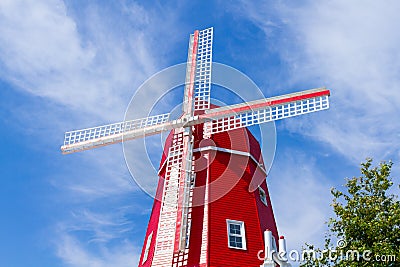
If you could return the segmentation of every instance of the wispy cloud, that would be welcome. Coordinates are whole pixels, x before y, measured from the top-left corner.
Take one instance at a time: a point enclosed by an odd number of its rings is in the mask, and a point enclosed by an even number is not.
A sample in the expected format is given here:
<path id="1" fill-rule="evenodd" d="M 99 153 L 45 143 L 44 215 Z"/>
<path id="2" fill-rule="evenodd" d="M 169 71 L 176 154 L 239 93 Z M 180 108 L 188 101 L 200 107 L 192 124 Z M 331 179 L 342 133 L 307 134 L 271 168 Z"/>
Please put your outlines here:
<path id="1" fill-rule="evenodd" d="M 45 97 L 65 106 L 83 115 L 110 121 L 119 120 L 123 118 L 124 111 L 134 90 L 148 77 L 159 69 L 164 63 L 163 51 L 153 48 L 164 37 L 163 44 L 176 41 L 173 37 L 167 38 L 164 30 L 160 25 L 167 27 L 173 20 L 162 24 L 163 16 L 149 18 L 151 14 L 138 4 L 125 4 L 120 7 L 122 13 L 130 16 L 130 21 L 123 23 L 114 18 L 114 23 L 107 24 L 104 16 L 112 15 L 94 5 L 90 5 L 85 8 L 84 17 L 78 21 L 69 15 L 75 11 L 67 9 L 63 1 L 52 0 L 31 1 L 27 0 L 7 1 L 1 1 L 0 8 L 0 44 L 1 78 L 17 85 L 20 89 L 41 97 Z M 151 38 L 155 35 L 159 38 Z"/>
<path id="2" fill-rule="evenodd" d="M 310 119 L 303 117 L 297 120 L 286 120 L 285 124 L 289 130 L 320 140 L 329 144 L 338 152 L 357 164 L 367 156 L 372 156 L 379 159 L 398 158 L 397 150 L 400 136 L 399 131 L 399 122 L 395 119 L 400 111 L 399 103 L 400 99 L 400 79 L 397 74 L 400 69 L 398 48 L 400 44 L 400 36 L 397 26 L 400 21 L 396 12 L 400 6 L 398 1 L 389 1 L 384 5 L 371 1 L 342 1 L 291 3 L 286 1 L 262 3 L 258 1 L 251 4 L 244 4 L 248 12 L 243 14 L 264 30 L 267 38 L 281 34 L 282 38 L 278 38 L 279 52 L 287 67 L 291 76 L 285 81 L 287 87 L 314 87 L 325 85 L 332 89 L 331 110 L 314 116 Z M 267 22 L 271 17 L 275 19 L 273 24 Z"/>
<path id="3" fill-rule="evenodd" d="M 100 151 L 92 151 L 76 155 L 72 157 L 66 155 L 63 163 L 66 167 L 52 178 L 51 182 L 55 187 L 60 188 L 65 191 L 66 197 L 75 202 L 84 201 L 94 201 L 101 198 L 121 195 L 133 193 L 138 189 L 134 184 L 125 165 L 124 159 L 119 145 L 114 147 L 105 148 Z M 68 166 L 74 166 L 74 168 L 69 168 Z"/>
<path id="4" fill-rule="evenodd" d="M 86 244 L 82 244 L 78 239 L 71 235 L 65 234 L 57 241 L 57 255 L 64 261 L 66 266 L 77 267 L 87 266 L 94 267 L 105 267 L 114 266 L 127 267 L 138 265 L 139 253 L 138 248 L 127 242 L 113 249 L 110 249 L 103 247 L 98 248 L 100 252 L 96 253 L 89 251 Z"/>
<path id="5" fill-rule="evenodd" d="M 287 69 L 278 80 L 277 88 L 295 89 L 303 89 L 327 86 L 332 92 L 330 110 L 282 122 L 279 131 L 288 130 L 294 134 L 327 144 L 333 149 L 331 153 L 347 160 L 356 166 L 367 157 L 375 157 L 378 161 L 392 159 L 399 162 L 400 123 L 397 119 L 400 109 L 400 79 L 398 75 L 400 68 L 398 48 L 400 44 L 400 36 L 397 26 L 400 20 L 396 12 L 400 6 L 398 1 L 388 1 L 383 5 L 373 1 L 304 1 L 300 2 L 280 1 L 238 1 L 241 10 L 232 10 L 236 14 L 249 20 L 265 33 L 265 46 L 279 55 L 282 64 L 278 67 Z M 330 187 L 342 183 L 343 177 L 326 177 L 331 175 L 304 154 L 307 150 L 297 151 L 293 150 L 289 152 L 278 152 L 268 180 L 280 233 L 287 235 L 289 249 L 299 249 L 307 242 L 322 246 L 326 227 L 325 222 L 333 215 L 329 205 L 331 198 L 329 191 Z M 335 170 L 335 175 L 341 172 Z M 274 93 L 279 94 L 276 88 Z"/>
<path id="6" fill-rule="evenodd" d="M 177 36 L 174 32 L 179 30 L 173 15 L 176 10 L 173 6 L 162 8 L 167 13 L 158 13 L 159 6 L 149 9 L 136 2 L 117 2 L 112 8 L 94 3 L 83 3 L 79 6 L 59 0 L 6 0 L 0 2 L 0 78 L 24 93 L 43 99 L 42 105 L 35 106 L 35 116 L 29 112 L 29 108 L 21 108 L 13 113 L 23 127 L 32 130 L 32 136 L 39 137 L 33 144 L 39 142 L 53 145 L 59 142 L 65 129 L 90 127 L 99 124 L 122 120 L 124 112 L 135 89 L 153 73 L 168 65 L 169 55 Z M 132 182 L 124 161 L 120 145 L 64 158 L 65 167 L 47 179 L 58 190 L 57 201 L 67 206 L 66 215 L 59 219 L 54 242 L 57 254 L 67 266 L 133 266 L 137 260 L 139 251 L 131 239 L 122 237 L 128 234 L 132 235 L 132 225 L 125 219 L 134 210 L 140 214 L 148 211 L 148 207 L 127 207 L 128 195 L 134 195 L 137 188 Z M 156 175 L 152 169 L 148 169 L 148 175 Z M 139 160 L 143 155 L 135 155 Z"/>
<path id="7" fill-rule="evenodd" d="M 310 77 L 318 77 L 332 87 L 332 109 L 329 114 L 326 122 L 315 121 L 305 133 L 329 143 L 344 155 L 357 162 L 368 156 L 373 156 L 380 160 L 398 156 L 394 153 L 399 142 L 399 122 L 394 119 L 400 110 L 399 102 L 400 98 L 400 79 L 397 74 L 400 69 L 398 49 L 400 42 L 400 35 L 396 29 L 399 20 L 395 11 L 400 5 L 397 1 L 391 1 L 386 5 L 380 5 L 372 1 L 363 2 L 359 1 L 338 1 L 330 3 L 311 5 L 310 9 L 305 12 L 301 12 L 298 19 L 300 31 L 303 38 L 305 64 L 309 65 L 312 72 L 304 73 Z M 296 129 L 304 131 L 303 127 Z M 290 125 L 293 130 L 297 128 Z"/>
<path id="8" fill-rule="evenodd" d="M 126 214 L 135 207 L 132 206 L 122 207 L 113 211 L 100 211 L 96 212 L 92 210 L 84 209 L 74 212 L 72 212 L 69 223 L 60 223 L 58 228 L 62 233 L 67 232 L 71 233 L 76 232 L 87 232 L 87 243 L 101 243 L 106 244 L 111 241 L 117 239 L 128 239 L 122 235 L 124 235 L 128 232 L 132 232 L 132 228 L 134 227 L 134 223 L 126 218 Z"/>
<path id="9" fill-rule="evenodd" d="M 1 38 L 1 55 L 3 78 L 18 86 L 29 93 L 54 100 L 61 104 L 84 111 L 103 116 L 101 112 L 114 106 L 123 106 L 119 95 L 113 94 L 113 82 L 118 83 L 113 70 L 121 69 L 120 64 L 127 64 L 126 60 L 122 63 L 118 60 L 111 60 L 114 58 L 118 59 L 129 58 L 123 55 L 119 45 L 108 43 L 83 43 L 74 20 L 67 16 L 67 10 L 62 1 L 6 1 L 1 4 L 2 17 Z M 108 58 L 100 51 L 102 47 L 109 47 L 116 45 L 115 49 L 109 51 Z M 100 60 L 104 61 L 105 65 L 99 64 Z"/>
<path id="10" fill-rule="evenodd" d="M 267 179 L 272 202 L 278 227 L 279 233 L 286 236 L 289 251 L 293 249 L 300 251 L 305 241 L 320 245 L 322 244 L 326 227 L 325 224 L 332 212 L 328 209 L 331 198 L 329 192 L 330 188 L 330 184 L 328 179 L 318 167 L 314 159 L 300 151 L 293 149 L 286 149 L 278 155 Z"/>

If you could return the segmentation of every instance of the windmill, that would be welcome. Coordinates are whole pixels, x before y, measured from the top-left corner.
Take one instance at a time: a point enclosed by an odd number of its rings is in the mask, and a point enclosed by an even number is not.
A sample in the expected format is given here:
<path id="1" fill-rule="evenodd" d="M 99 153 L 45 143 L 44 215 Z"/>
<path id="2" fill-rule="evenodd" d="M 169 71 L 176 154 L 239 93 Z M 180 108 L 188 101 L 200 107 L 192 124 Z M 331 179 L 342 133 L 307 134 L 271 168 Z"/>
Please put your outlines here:
<path id="1" fill-rule="evenodd" d="M 246 127 L 328 109 L 330 91 L 324 88 L 314 89 L 222 107 L 212 105 L 210 101 L 212 61 L 213 28 L 193 32 L 190 36 L 182 110 L 182 115 L 177 119 L 170 119 L 170 114 L 164 114 L 91 128 L 66 132 L 62 152 L 67 154 L 171 131 L 166 143 L 159 173 L 160 178 L 140 260 L 139 266 L 163 267 L 168 266 L 261 266 L 276 266 L 271 256 L 267 256 L 262 263 L 257 257 L 257 250 L 277 249 L 279 240 L 279 250 L 284 249 L 284 239 L 278 237 L 267 186 L 265 180 L 266 175 L 259 145 Z M 217 183 L 221 176 L 230 178 L 235 177 L 231 192 L 212 200 L 219 188 L 209 186 L 213 181 Z M 247 158 L 246 163 L 235 166 L 222 166 L 226 159 L 239 158 Z M 244 185 L 249 186 L 254 176 L 259 180 L 257 187 L 246 191 L 242 189 Z M 206 167 L 199 170 L 196 161 L 201 158 L 206 161 Z M 225 185 L 219 182 L 220 187 Z M 244 202 L 234 203 L 240 200 Z"/>

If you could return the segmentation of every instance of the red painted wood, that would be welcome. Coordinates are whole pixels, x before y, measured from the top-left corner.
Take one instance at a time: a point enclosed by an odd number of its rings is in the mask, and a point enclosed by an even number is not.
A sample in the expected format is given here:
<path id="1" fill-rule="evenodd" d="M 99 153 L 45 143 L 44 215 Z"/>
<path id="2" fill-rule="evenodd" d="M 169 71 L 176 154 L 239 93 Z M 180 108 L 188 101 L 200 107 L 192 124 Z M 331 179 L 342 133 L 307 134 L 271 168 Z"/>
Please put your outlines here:
<path id="1" fill-rule="evenodd" d="M 186 109 L 188 114 L 192 115 L 193 113 L 193 102 L 194 96 L 193 98 L 194 90 L 194 83 L 196 67 L 197 56 L 198 44 L 199 32 L 197 29 L 194 33 L 193 38 L 193 44 L 191 54 L 191 61 L 190 78 L 188 90 L 188 100 Z"/>
<path id="2" fill-rule="evenodd" d="M 190 243 L 190 251 L 188 261 L 188 266 L 198 266 L 200 259 L 202 239 L 203 224 L 204 212 L 204 206 L 195 205 L 192 210 L 192 227 L 191 231 L 189 245 Z M 204 203 L 205 191 L 204 185 L 206 180 L 207 170 L 203 170 L 196 173 L 196 188 L 194 192 L 194 197 L 193 202 L 197 204 L 198 203 Z"/>
<path id="3" fill-rule="evenodd" d="M 208 256 L 207 264 L 202 267 L 228 267 L 260 266 L 261 262 L 257 256 L 259 250 L 264 250 L 263 231 L 270 229 L 278 242 L 278 234 L 264 173 L 248 157 L 235 155 L 223 152 L 210 152 L 214 158 L 208 169 L 198 170 L 204 162 L 200 152 L 195 153 L 196 163 L 196 187 L 193 197 L 193 203 L 204 203 L 204 190 L 201 186 L 205 184 L 208 170 L 210 177 L 210 198 L 227 193 L 215 201 L 209 204 L 209 233 Z M 247 129 L 239 129 L 213 135 L 211 139 L 214 145 L 218 147 L 246 152 L 250 152 L 253 157 L 262 161 L 261 149 L 257 141 Z M 199 266 L 201 248 L 204 210 L 204 206 L 195 206 L 192 211 L 192 224 L 188 260 L 188 266 L 195 267 Z M 243 221 L 245 226 L 247 249 L 243 250 L 228 248 L 227 219 Z M 153 255 L 160 208 L 160 203 L 155 200 L 146 236 L 154 231 L 152 245 L 150 249 L 149 258 L 145 264 L 138 267 L 150 265 Z M 250 192 L 249 187 L 255 180 L 259 182 L 266 193 L 268 206 L 261 202 L 258 189 Z M 196 148 L 201 146 L 202 131 L 201 126 L 197 126 L 194 132 Z M 161 178 L 157 194 L 162 193 L 163 180 Z M 225 186 L 233 185 L 231 190 L 226 191 Z M 165 154 L 159 167 L 164 166 Z M 169 145 L 165 145 L 164 154 L 168 149 Z M 165 170 L 160 171 L 162 177 Z"/>
<path id="4" fill-rule="evenodd" d="M 262 186 L 267 195 L 267 201 L 269 201 L 268 191 L 266 185 L 265 176 L 262 172 L 256 171 L 256 166 L 251 160 L 246 164 L 240 161 L 234 168 L 226 169 L 228 162 L 240 156 L 218 153 L 216 159 L 210 166 L 211 178 L 211 182 L 220 179 L 230 180 L 239 182 L 225 196 L 210 204 L 210 235 L 209 254 L 210 252 L 209 266 L 260 266 L 261 262 L 257 257 L 257 253 L 264 248 L 263 235 L 263 231 L 268 228 L 272 231 L 274 236 L 278 236 L 277 230 L 270 202 L 268 207 L 261 202 L 258 191 L 249 192 L 249 186 L 253 178 L 263 181 Z M 240 250 L 228 247 L 227 219 L 243 221 L 245 226 L 247 250 Z M 254 156 L 260 155 L 260 149 L 258 144 L 251 134 L 246 130 L 241 130 L 240 134 L 231 134 L 229 142 L 238 146 L 245 144 L 254 151 L 248 151 Z M 228 143 L 228 139 L 222 143 L 216 135 L 216 141 L 222 145 Z M 218 189 L 214 189 L 211 193 L 211 195 L 220 193 Z"/>

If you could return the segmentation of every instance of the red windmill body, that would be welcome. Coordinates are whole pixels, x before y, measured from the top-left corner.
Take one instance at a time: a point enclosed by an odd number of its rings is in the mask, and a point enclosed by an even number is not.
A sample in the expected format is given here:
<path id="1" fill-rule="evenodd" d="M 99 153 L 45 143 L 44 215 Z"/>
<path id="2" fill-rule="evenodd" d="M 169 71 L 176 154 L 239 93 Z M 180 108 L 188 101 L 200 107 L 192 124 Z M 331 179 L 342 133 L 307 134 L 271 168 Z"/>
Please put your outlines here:
<path id="1" fill-rule="evenodd" d="M 329 108 L 329 90 L 322 88 L 222 107 L 211 106 L 210 101 L 213 28 L 195 32 L 190 38 L 183 108 L 183 114 L 178 120 L 169 120 L 169 114 L 160 115 L 82 130 L 67 132 L 62 150 L 65 153 L 70 153 L 169 131 L 159 169 L 159 181 L 138 267 L 195 266 L 276 266 L 276 262 L 283 266 L 287 264 L 276 257 L 277 247 L 281 251 L 285 250 L 284 240 L 280 238 L 278 246 L 278 234 L 265 177 L 266 173 L 259 143 L 246 127 L 253 125 L 313 112 Z M 265 260 L 260 260 L 260 251 L 265 251 Z"/>
<path id="2" fill-rule="evenodd" d="M 190 235 L 188 239 L 188 248 L 174 254 L 174 263 L 178 266 L 259 266 L 261 262 L 257 256 L 258 252 L 264 249 L 263 242 L 263 233 L 266 229 L 270 229 L 277 241 L 277 230 L 265 179 L 266 175 L 263 165 L 260 148 L 257 141 L 248 130 L 244 128 L 216 134 L 212 136 L 211 140 L 203 139 L 201 135 L 195 136 L 193 153 L 196 165 L 200 165 L 199 170 L 195 167 L 195 183 L 190 193 L 192 198 L 190 217 Z M 161 261 L 153 263 L 157 243 L 155 238 L 162 223 L 166 221 L 164 218 L 160 221 L 162 201 L 162 195 L 164 191 L 167 163 L 167 157 L 164 156 L 161 161 L 159 174 L 160 178 L 156 197 L 146 234 L 147 238 L 143 247 L 139 266 L 167 266 L 167 262 Z M 229 240 L 229 231 L 231 226 L 239 228 L 238 240 Z M 163 155 L 167 155 L 172 141 L 172 135 L 170 135 Z M 261 184 L 256 190 L 249 192 L 250 184 L 256 182 Z"/>

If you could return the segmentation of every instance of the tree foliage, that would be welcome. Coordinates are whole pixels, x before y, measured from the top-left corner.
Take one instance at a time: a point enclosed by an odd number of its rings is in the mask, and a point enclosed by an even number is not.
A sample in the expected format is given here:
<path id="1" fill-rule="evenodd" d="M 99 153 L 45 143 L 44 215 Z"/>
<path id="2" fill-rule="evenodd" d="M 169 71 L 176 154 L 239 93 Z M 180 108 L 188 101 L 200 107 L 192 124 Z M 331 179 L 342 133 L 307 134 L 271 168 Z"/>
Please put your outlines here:
<path id="1" fill-rule="evenodd" d="M 347 179 L 344 192 L 334 188 L 330 192 L 334 196 L 332 206 L 336 217 L 329 220 L 328 225 L 329 231 L 325 239 L 325 245 L 324 249 L 317 249 L 311 245 L 307 245 L 308 250 L 316 250 L 319 257 L 310 257 L 303 262 L 302 266 L 341 266 L 346 267 L 351 266 L 400 266 L 400 203 L 397 196 L 389 192 L 394 184 L 391 176 L 392 162 L 381 162 L 378 166 L 372 167 L 372 159 L 367 159 L 366 162 L 361 164 L 361 176 Z"/>

